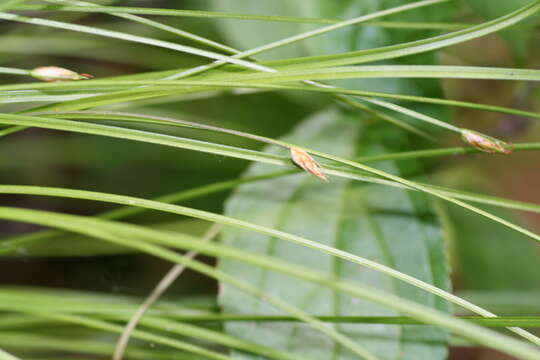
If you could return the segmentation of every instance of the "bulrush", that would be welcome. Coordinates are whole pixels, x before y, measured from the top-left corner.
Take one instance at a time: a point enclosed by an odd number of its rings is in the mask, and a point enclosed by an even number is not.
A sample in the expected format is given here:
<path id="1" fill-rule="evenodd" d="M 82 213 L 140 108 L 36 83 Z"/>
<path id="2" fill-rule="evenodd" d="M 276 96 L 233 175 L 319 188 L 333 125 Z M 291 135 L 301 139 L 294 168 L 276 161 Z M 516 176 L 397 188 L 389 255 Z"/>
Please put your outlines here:
<path id="1" fill-rule="evenodd" d="M 88 74 L 80 74 L 70 70 L 64 68 L 53 66 L 44 66 L 42 67 L 38 67 L 32 70 L 30 74 L 33 77 L 40 80 L 48 82 L 58 82 L 67 81 L 84 80 L 89 79 L 94 77 Z"/>
<path id="2" fill-rule="evenodd" d="M 327 177 L 322 171 L 318 163 L 305 151 L 299 148 L 295 147 L 290 147 L 291 157 L 293 162 L 307 172 L 312 174 L 325 181 L 329 181 Z"/>

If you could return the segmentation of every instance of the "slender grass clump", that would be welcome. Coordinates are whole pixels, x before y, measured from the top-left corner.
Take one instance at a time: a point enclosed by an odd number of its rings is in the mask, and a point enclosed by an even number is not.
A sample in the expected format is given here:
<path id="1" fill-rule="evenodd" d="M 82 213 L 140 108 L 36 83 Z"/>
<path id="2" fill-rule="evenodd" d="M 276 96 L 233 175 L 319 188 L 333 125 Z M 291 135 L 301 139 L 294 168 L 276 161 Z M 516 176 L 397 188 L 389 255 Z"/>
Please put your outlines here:
<path id="1" fill-rule="evenodd" d="M 132 7 L 124 1 L 10 0 L 0 4 L 2 58 L 0 62 L 0 142 L 3 148 L 0 214 L 0 266 L 6 282 L 0 286 L 0 360 L 82 357 L 90 359 L 369 359 L 446 359 L 453 345 L 492 349 L 520 359 L 540 360 L 538 301 L 527 308 L 520 299 L 538 297 L 538 234 L 520 222 L 521 212 L 540 213 L 532 172 L 516 160 L 540 150 L 533 121 L 540 118 L 534 84 L 540 81 L 540 70 L 518 66 L 537 56 L 535 20 L 540 12 L 540 0 L 517 4 L 511 0 L 500 0 L 496 7 L 478 0 L 464 4 L 450 0 L 395 1 L 392 6 L 358 0 L 342 4 L 320 0 L 307 2 L 235 0 L 192 4 L 196 9 Z M 468 89 L 484 83 L 530 83 L 531 87 L 504 87 L 505 102 L 486 96 L 467 98 Z M 466 47 L 455 47 L 472 40 L 487 55 L 480 63 Z M 455 111 L 466 109 L 493 116 L 482 122 Z M 505 294 L 512 300 L 501 309 L 480 299 L 503 299 Z M 475 189 L 506 189 L 497 196 L 476 193 Z M 530 202 L 507 199 L 513 193 L 527 196 Z M 507 46 L 500 49 L 485 35 L 492 35 Z M 505 179 L 498 177 L 489 167 L 504 168 Z M 173 264 L 161 282 L 163 261 Z M 528 316 L 497 316 L 498 312 Z M 11 274 L 41 274 L 28 278 Z M 466 147 L 449 147 L 461 140 Z M 501 66 L 500 57 L 513 60 Z M 117 276 L 121 284 L 109 284 Z"/>

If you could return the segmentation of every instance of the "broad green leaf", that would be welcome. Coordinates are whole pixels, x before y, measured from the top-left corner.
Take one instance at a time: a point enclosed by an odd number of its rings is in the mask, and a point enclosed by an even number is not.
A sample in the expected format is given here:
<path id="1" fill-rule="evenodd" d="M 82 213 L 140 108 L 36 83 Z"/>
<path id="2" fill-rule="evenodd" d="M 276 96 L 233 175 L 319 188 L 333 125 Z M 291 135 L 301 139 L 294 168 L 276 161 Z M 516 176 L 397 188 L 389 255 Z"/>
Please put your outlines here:
<path id="1" fill-rule="evenodd" d="M 242 185 L 227 203 L 226 214 L 292 233 L 317 239 L 325 244 L 384 263 L 408 274 L 443 288 L 449 288 L 440 232 L 426 197 L 418 193 L 412 194 L 399 189 L 390 189 L 376 185 L 360 185 L 345 179 L 333 179 L 327 184 L 304 173 L 256 184 Z M 366 128 L 358 121 L 358 114 L 349 114 L 330 109 L 307 120 L 284 140 L 349 157 L 388 152 L 405 145 L 400 138 L 402 133 L 379 123 Z M 449 310 L 447 306 L 431 296 L 382 275 L 359 269 L 352 265 L 306 248 L 281 242 L 271 237 L 235 229 L 225 229 L 223 239 L 226 244 L 254 252 L 275 256 L 287 261 L 313 268 L 339 279 L 370 285 L 442 310 Z M 287 301 L 315 315 L 364 315 L 393 316 L 395 312 L 366 302 L 288 277 L 253 268 L 232 260 L 224 260 L 220 264 L 221 269 L 258 287 L 263 291 L 277 296 L 286 297 Z M 408 359 L 443 359 L 446 355 L 446 334 L 436 329 L 407 326 L 400 327 L 381 325 L 376 327 L 354 324 L 338 324 L 336 328 L 357 341 L 373 353 L 383 358 Z M 290 350 L 315 359 L 349 359 L 351 354 L 302 325 L 279 323 L 238 323 L 228 322 L 225 329 L 231 334 L 270 346 Z M 274 309 L 223 284 L 220 299 L 224 312 L 236 314 L 277 314 Z M 270 168 L 263 164 L 255 164 L 248 171 L 249 175 L 265 173 Z M 393 163 L 384 163 L 384 170 L 401 172 Z M 266 151 L 283 154 L 282 150 L 270 146 Z"/>

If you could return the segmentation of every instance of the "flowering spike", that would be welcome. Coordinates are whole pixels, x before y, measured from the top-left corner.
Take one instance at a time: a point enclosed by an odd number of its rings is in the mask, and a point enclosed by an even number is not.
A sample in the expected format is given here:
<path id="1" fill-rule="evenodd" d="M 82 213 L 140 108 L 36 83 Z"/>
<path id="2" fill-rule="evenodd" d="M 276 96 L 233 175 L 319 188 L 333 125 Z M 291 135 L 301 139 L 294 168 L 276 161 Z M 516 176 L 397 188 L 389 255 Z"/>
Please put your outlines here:
<path id="1" fill-rule="evenodd" d="M 53 66 L 44 66 L 42 67 L 38 67 L 32 70 L 30 73 L 31 76 L 37 79 L 48 82 L 58 82 L 67 81 L 84 80 L 89 79 L 94 77 L 88 74 L 80 74 L 70 70 L 64 68 Z"/>
<path id="2" fill-rule="evenodd" d="M 502 153 L 507 155 L 512 153 L 512 151 L 508 144 L 502 141 L 472 130 L 466 129 L 462 129 L 462 138 L 463 140 L 479 150 L 490 153 Z"/>
<path id="3" fill-rule="evenodd" d="M 305 151 L 299 148 L 295 147 L 290 147 L 291 157 L 293 162 L 307 172 L 312 174 L 325 181 L 329 181 L 327 177 L 322 171 L 318 163 Z"/>

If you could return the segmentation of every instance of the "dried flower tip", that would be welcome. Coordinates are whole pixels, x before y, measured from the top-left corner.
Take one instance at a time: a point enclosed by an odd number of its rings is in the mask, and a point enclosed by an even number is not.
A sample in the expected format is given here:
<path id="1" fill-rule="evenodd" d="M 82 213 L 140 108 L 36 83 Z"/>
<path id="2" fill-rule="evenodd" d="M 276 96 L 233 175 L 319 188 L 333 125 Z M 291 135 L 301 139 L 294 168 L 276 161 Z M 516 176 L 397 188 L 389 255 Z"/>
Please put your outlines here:
<path id="1" fill-rule="evenodd" d="M 40 80 L 48 82 L 55 82 L 68 81 L 81 80 L 93 78 L 93 76 L 88 74 L 80 74 L 70 70 L 64 68 L 53 66 L 45 66 L 33 69 L 30 74 L 33 77 Z"/>
<path id="2" fill-rule="evenodd" d="M 293 162 L 307 172 L 312 174 L 316 176 L 325 181 L 328 181 L 327 177 L 322 171 L 319 165 L 308 153 L 301 149 L 296 147 L 290 147 L 291 157 Z"/>
<path id="3" fill-rule="evenodd" d="M 502 141 L 472 130 L 466 129 L 462 130 L 462 139 L 479 150 L 490 153 L 496 153 L 511 154 L 512 152 L 508 144 Z"/>

